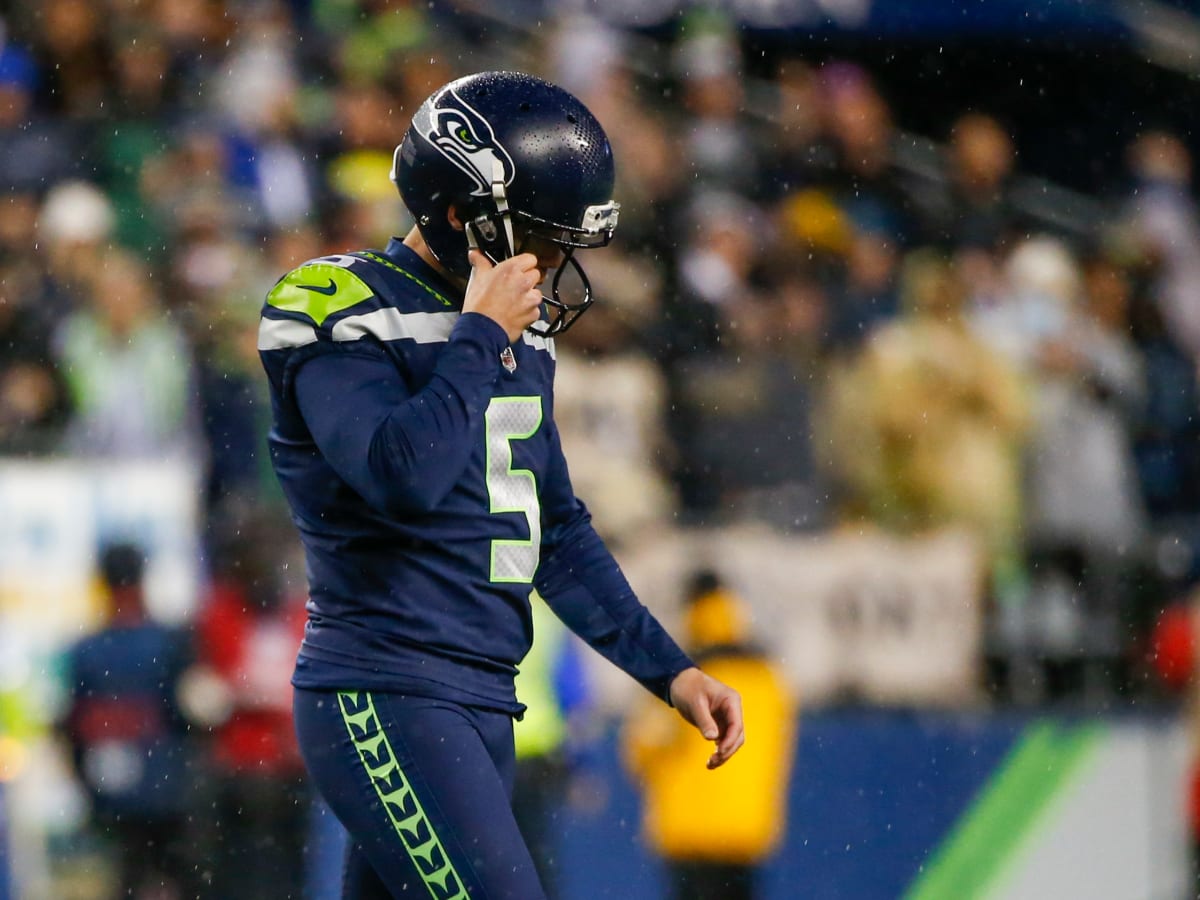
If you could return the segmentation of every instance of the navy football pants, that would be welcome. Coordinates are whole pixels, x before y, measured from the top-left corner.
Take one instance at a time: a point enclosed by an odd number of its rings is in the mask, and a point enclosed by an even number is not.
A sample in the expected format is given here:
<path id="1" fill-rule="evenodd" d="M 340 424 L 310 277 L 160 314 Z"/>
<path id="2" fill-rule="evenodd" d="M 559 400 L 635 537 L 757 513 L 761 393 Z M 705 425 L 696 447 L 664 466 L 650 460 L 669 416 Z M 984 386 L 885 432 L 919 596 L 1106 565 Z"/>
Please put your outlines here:
<path id="1" fill-rule="evenodd" d="M 377 692 L 295 690 L 295 721 L 301 749 L 312 781 L 350 835 L 342 900 L 505 898 L 509 900 L 538 900 L 545 896 L 511 810 L 514 758 L 511 717 L 507 713 L 462 706 L 448 701 Z"/>

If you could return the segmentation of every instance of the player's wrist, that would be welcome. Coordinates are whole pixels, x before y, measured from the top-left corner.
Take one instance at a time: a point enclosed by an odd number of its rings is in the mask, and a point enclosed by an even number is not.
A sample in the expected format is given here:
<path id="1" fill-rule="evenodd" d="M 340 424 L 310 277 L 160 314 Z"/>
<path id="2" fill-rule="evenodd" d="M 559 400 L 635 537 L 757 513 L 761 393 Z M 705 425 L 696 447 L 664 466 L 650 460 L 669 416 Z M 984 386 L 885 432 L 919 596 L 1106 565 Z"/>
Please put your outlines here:
<path id="1" fill-rule="evenodd" d="M 669 681 L 667 695 L 667 701 L 673 707 L 678 707 L 679 703 L 676 697 L 681 697 L 688 693 L 693 684 L 703 679 L 703 673 L 696 665 L 692 664 L 678 671 Z"/>
<path id="2" fill-rule="evenodd" d="M 469 311 L 462 314 L 451 335 L 451 340 L 471 339 L 481 344 L 485 350 L 498 354 L 510 345 L 507 332 L 497 321 L 484 313 Z"/>

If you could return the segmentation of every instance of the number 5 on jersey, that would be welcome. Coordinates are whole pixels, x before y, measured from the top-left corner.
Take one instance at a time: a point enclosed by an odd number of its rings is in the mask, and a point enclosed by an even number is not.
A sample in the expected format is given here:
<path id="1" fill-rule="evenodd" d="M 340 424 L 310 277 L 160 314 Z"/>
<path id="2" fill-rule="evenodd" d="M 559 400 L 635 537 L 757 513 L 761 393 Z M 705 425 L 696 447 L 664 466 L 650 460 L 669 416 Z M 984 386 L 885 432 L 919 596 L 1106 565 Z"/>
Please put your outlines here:
<path id="1" fill-rule="evenodd" d="M 535 475 L 527 469 L 513 469 L 513 441 L 528 439 L 536 433 L 542 422 L 542 405 L 540 397 L 499 397 L 492 400 L 485 414 L 486 448 L 486 477 L 491 513 L 523 513 L 527 519 L 530 540 L 492 540 L 490 581 L 498 583 L 532 583 L 538 565 L 541 539 L 540 506 Z"/>

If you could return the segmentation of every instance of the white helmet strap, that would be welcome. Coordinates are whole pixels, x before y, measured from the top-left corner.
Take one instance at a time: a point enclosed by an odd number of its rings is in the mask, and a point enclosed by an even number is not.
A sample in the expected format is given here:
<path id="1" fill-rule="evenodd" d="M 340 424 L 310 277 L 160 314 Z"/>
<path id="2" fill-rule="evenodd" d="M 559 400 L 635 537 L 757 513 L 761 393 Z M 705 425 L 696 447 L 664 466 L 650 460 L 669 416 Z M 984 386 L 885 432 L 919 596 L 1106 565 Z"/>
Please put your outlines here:
<path id="1" fill-rule="evenodd" d="M 504 167 L 499 159 L 493 157 L 493 168 L 492 193 L 497 212 L 502 222 L 506 237 L 509 256 L 514 255 L 516 251 L 512 222 L 506 196 L 504 176 Z"/>

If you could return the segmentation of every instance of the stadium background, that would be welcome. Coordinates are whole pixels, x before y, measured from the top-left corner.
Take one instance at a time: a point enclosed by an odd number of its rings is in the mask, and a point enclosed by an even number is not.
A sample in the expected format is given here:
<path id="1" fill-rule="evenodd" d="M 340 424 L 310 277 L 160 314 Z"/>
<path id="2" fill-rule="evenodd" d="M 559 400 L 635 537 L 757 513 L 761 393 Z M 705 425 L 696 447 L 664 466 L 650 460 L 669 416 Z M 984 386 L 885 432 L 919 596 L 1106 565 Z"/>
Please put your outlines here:
<path id="1" fill-rule="evenodd" d="M 602 303 L 562 346 L 561 417 L 576 480 L 648 605 L 677 625 L 682 582 L 701 557 L 722 571 L 752 605 L 755 627 L 788 673 L 802 708 L 786 842 L 764 877 L 768 897 L 1193 897 L 1189 623 L 1200 539 L 1195 348 L 1181 332 L 1200 317 L 1200 287 L 1169 251 L 1200 246 L 1191 181 L 1174 182 L 1175 234 L 1149 233 L 1137 201 L 1151 193 L 1130 149 L 1147 133 L 1174 139 L 1152 146 L 1173 161 L 1194 152 L 1200 9 L 1188 2 L 794 0 L 790 3 L 378 2 L 367 0 L 16 0 L 1 4 L 0 108 L 28 107 L 0 120 L 0 289 L 9 314 L 0 317 L 0 766 L 6 863 L 0 898 L 96 897 L 108 874 L 55 731 L 65 700 L 58 667 L 63 648 L 104 619 L 93 572 L 97 547 L 112 536 L 134 537 L 150 550 L 149 601 L 157 619 L 191 626 L 204 617 L 229 540 L 258 535 L 272 587 L 295 595 L 302 570 L 277 493 L 261 464 L 262 392 L 248 336 L 270 280 L 306 256 L 373 244 L 408 226 L 385 170 L 413 103 L 450 76 L 487 67 L 529 69 L 601 99 L 610 72 L 626 73 L 632 93 L 604 106 L 618 150 L 636 124 L 640 148 L 667 147 L 666 187 L 633 177 L 617 248 L 593 270 Z M 1056 277 L 1101 259 L 1128 283 L 1135 315 L 1117 325 L 1142 367 L 1147 400 L 1115 422 L 1130 481 L 1094 487 L 1134 492 L 1132 540 L 1086 557 L 1067 607 L 1038 573 L 1054 567 L 1032 542 L 992 549 L 987 518 L 918 504 L 898 516 L 823 447 L 844 438 L 823 417 L 819 399 L 875 332 L 902 318 L 903 260 L 933 245 L 947 258 L 985 249 L 1001 296 L 1018 291 L 1009 261 L 1030 237 L 1056 242 L 1039 260 Z M 561 843 L 567 897 L 659 897 L 663 871 L 638 836 L 638 795 L 618 762 L 617 728 L 635 698 L 627 682 L 593 661 L 595 702 L 576 795 L 563 801 Z M 158 347 L 133 365 L 176 360 L 178 372 L 148 387 L 122 379 L 121 361 L 72 349 L 69 323 L 104 321 L 102 270 L 144 283 Z M 986 114 L 1010 137 L 1013 168 L 983 239 L 954 217 L 952 138 L 965 113 Z M 868 178 L 841 159 L 825 102 L 833 95 L 881 99 L 887 121 L 884 176 Z M 885 288 L 847 319 L 850 246 L 865 234 L 893 250 Z M 736 108 L 705 136 L 688 87 L 708 76 L 738 79 Z M 688 279 L 730 243 L 757 263 L 736 278 L 717 268 L 735 302 L 704 296 Z M 313 896 L 328 896 L 338 836 L 317 813 L 306 875 Z M 783 70 L 814 107 L 802 125 L 780 103 Z M 775 329 L 791 363 L 782 385 L 750 363 L 772 354 Z M 759 168 L 721 165 L 728 145 L 751 147 Z M 107 401 L 79 387 L 80 371 L 118 391 Z M 798 157 L 778 152 L 799 127 L 812 129 Z M 1183 307 L 1168 307 L 1168 278 L 1183 279 Z M 617 163 L 643 177 L 652 158 Z M 1169 326 L 1146 329 L 1146 308 Z M 1007 448 L 1024 458 L 1024 431 Z"/>

